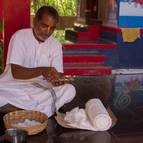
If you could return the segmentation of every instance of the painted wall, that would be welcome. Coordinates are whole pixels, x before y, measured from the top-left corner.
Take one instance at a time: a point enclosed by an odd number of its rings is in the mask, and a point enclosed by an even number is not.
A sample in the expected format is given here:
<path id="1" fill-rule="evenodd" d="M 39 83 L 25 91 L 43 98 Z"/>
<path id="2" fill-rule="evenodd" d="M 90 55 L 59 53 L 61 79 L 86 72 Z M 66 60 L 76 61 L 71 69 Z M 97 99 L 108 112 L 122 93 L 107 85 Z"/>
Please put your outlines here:
<path id="1" fill-rule="evenodd" d="M 102 27 L 101 36 L 101 37 L 112 41 L 116 43 L 117 44 L 117 48 L 116 49 L 112 49 L 104 52 L 105 56 L 106 54 L 108 58 L 108 63 L 106 64 L 113 66 L 113 68 L 143 68 L 143 55 L 142 57 L 143 49 L 143 34 L 141 29 L 141 37 L 136 40 L 133 42 L 124 42 L 123 40 L 122 33 L 120 28 L 110 27 Z"/>

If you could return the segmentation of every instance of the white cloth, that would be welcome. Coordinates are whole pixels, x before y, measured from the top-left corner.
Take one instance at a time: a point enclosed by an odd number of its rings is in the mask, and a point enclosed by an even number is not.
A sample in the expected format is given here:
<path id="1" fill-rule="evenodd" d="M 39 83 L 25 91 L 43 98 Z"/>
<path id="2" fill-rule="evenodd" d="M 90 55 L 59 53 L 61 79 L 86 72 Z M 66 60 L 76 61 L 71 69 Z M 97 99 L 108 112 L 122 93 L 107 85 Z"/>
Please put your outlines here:
<path id="1" fill-rule="evenodd" d="M 75 128 L 91 130 L 96 131 L 103 131 L 107 130 L 111 127 L 112 123 L 112 121 L 107 111 L 100 100 L 95 98 L 90 100 L 86 103 L 85 111 L 84 109 L 80 109 L 77 107 L 73 109 L 69 112 L 66 112 L 64 119 L 68 124 L 70 126 Z"/>
<path id="2" fill-rule="evenodd" d="M 42 78 L 41 76 L 28 80 L 17 80 L 13 78 L 11 71 L 11 64 L 15 64 L 30 68 L 39 67 L 49 67 L 51 66 L 56 68 L 58 72 L 63 72 L 63 65 L 62 46 L 54 37 L 50 36 L 46 41 L 42 43 L 38 43 L 33 34 L 32 29 L 23 29 L 25 30 L 20 30 L 13 35 L 10 41 L 8 54 L 7 58 L 6 67 L 4 72 L 0 77 L 0 107 L 9 103 L 10 104 L 23 109 L 34 110 L 43 112 L 48 115 L 49 118 L 53 113 L 52 105 L 53 101 L 53 99 L 50 90 L 38 87 L 37 87 L 32 83 L 38 82 L 38 83 L 46 86 L 48 85 L 47 81 Z M 75 95 L 75 88 L 70 84 L 66 84 L 61 86 L 55 87 L 52 88 L 54 89 L 56 96 L 56 110 L 57 110 L 66 103 L 70 102 L 74 97 Z"/>
<path id="3" fill-rule="evenodd" d="M 75 109 L 74 107 L 71 111 L 67 112 L 66 113 L 65 118 L 64 116 L 64 121 L 66 121 L 68 126 L 80 129 L 84 129 L 96 131 L 98 130 L 94 128 L 91 124 L 84 109 L 79 109 L 77 106 Z"/>

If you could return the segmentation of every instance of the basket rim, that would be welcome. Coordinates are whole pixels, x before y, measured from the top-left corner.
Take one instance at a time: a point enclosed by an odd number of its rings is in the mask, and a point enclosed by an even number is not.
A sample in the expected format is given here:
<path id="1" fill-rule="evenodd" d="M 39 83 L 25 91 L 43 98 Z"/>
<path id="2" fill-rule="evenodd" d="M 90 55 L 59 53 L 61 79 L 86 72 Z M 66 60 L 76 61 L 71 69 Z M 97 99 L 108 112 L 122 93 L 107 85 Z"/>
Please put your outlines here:
<path id="1" fill-rule="evenodd" d="M 11 115 L 17 113 L 23 113 L 30 112 L 35 113 L 39 113 L 46 117 L 48 120 L 48 116 L 44 113 L 39 111 L 29 110 L 15 110 L 17 111 L 8 112 L 10 113 L 5 114 L 3 118 L 5 118 L 9 115 Z"/>
<path id="2" fill-rule="evenodd" d="M 5 128 L 9 129 L 7 128 L 14 128 L 26 130 L 28 133 L 28 135 L 33 135 L 39 133 L 45 129 L 47 127 L 48 123 L 48 117 L 45 113 L 37 111 L 29 110 L 20 110 L 16 111 L 10 112 L 4 115 L 3 119 L 5 127 Z M 39 123 L 41 124 L 34 125 L 27 127 L 20 127 L 16 126 L 16 122 L 17 123 L 23 120 L 24 121 L 26 119 L 33 120 L 36 120 L 36 115 L 40 115 L 38 119 L 37 117 L 37 121 L 41 122 Z M 27 116 L 26 118 L 26 113 L 39 113 L 37 114 L 32 114 L 35 115 L 35 119 L 34 118 L 33 116 L 33 119 L 30 119 L 32 118 Z M 22 120 L 19 119 L 23 116 L 18 116 L 18 114 L 24 114 Z M 14 116 L 13 117 L 13 118 L 10 117 Z M 17 118 L 16 116 L 17 113 Z"/>

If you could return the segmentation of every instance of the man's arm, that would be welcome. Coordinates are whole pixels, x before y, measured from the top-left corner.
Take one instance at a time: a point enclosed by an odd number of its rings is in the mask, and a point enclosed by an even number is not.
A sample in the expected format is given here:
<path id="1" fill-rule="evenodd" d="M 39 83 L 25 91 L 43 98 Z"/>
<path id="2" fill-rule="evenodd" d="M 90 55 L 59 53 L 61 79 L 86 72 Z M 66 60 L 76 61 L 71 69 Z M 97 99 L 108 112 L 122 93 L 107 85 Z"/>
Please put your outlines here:
<path id="1" fill-rule="evenodd" d="M 51 83 L 55 86 L 61 85 L 68 82 L 69 81 L 73 80 L 73 77 L 71 76 L 64 76 L 64 74 L 56 71 L 56 69 L 52 67 L 45 67 L 29 68 L 23 67 L 19 65 L 13 64 L 11 64 L 11 68 L 13 77 L 16 79 L 29 79 L 40 76 L 41 75 L 46 79 L 50 81 L 51 81 Z"/>
<path id="2" fill-rule="evenodd" d="M 11 64 L 11 69 L 13 77 L 17 79 L 30 79 L 41 75 L 46 78 L 52 78 L 50 79 L 55 78 L 59 78 L 60 75 L 59 74 L 56 70 L 55 68 L 51 67 L 44 67 L 28 68 L 18 65 L 14 64 Z"/>

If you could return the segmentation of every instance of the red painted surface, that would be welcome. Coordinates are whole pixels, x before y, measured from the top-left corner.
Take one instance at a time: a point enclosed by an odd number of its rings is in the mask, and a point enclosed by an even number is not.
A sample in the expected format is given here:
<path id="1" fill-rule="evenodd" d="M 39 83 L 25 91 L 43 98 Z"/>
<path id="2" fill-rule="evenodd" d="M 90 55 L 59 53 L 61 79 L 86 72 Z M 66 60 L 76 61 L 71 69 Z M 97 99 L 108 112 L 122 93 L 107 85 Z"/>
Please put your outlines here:
<path id="1" fill-rule="evenodd" d="M 2 0 L 0 0 L 0 20 L 4 19 L 3 18 L 2 13 Z M 3 37 L 3 33 L 1 31 L 0 33 L 0 43 L 2 41 Z"/>
<path id="2" fill-rule="evenodd" d="M 83 63 L 81 62 L 77 63 L 71 62 L 73 63 L 65 63 L 64 61 L 64 69 L 85 69 L 92 68 L 93 69 L 97 67 L 98 66 L 104 66 L 104 62 L 93 62 Z"/>
<path id="3" fill-rule="evenodd" d="M 88 75 L 105 74 L 111 74 L 112 69 L 109 67 L 105 67 L 104 65 L 105 57 L 102 55 L 89 55 L 91 56 L 85 55 L 78 55 L 74 56 L 76 55 L 70 56 L 71 55 L 68 55 L 64 56 L 64 70 L 65 74 L 78 75 Z"/>
<path id="4" fill-rule="evenodd" d="M 101 31 L 107 31 L 119 34 L 122 34 L 121 28 L 115 27 L 106 26 L 102 26 L 101 29 Z"/>
<path id="5" fill-rule="evenodd" d="M 2 4 L 3 0 L 0 0 L 0 19 L 2 19 Z"/>
<path id="6" fill-rule="evenodd" d="M 91 39 L 99 39 L 100 37 L 101 26 L 99 25 L 89 25 L 88 28 L 89 26 L 89 30 Z"/>
<path id="7" fill-rule="evenodd" d="M 84 63 L 88 63 L 93 62 L 91 63 L 95 62 L 99 62 L 103 63 L 105 60 L 105 56 L 103 55 L 89 55 L 91 56 L 80 55 L 74 56 L 76 55 L 72 56 L 64 56 L 63 60 L 65 64 L 66 63 L 81 63 L 79 62 Z"/>
<path id="8" fill-rule="evenodd" d="M 112 68 L 108 67 L 96 67 L 98 68 L 90 69 L 91 68 L 87 69 L 89 68 L 83 69 L 75 69 L 77 68 L 73 69 L 64 69 L 64 73 L 66 74 L 77 75 L 96 75 L 107 74 L 111 74 L 112 72 Z"/>
<path id="9" fill-rule="evenodd" d="M 88 49 L 93 48 L 94 50 L 94 48 L 98 49 L 97 48 L 101 49 L 99 48 L 107 48 L 105 49 L 112 48 L 117 48 L 117 45 L 115 44 L 104 44 L 90 43 L 77 43 L 73 44 L 66 44 L 65 43 L 64 48 L 76 49 L 80 48 L 78 49 L 90 48 Z"/>
<path id="10" fill-rule="evenodd" d="M 100 35 L 100 32 L 101 26 L 97 25 L 89 25 L 88 27 L 88 31 L 86 32 L 77 32 L 77 41 L 84 40 L 88 40 L 88 39 L 92 40 L 96 40 L 99 39 Z"/>
<path id="11" fill-rule="evenodd" d="M 143 34 L 143 29 L 140 29 L 141 34 Z"/>
<path id="12" fill-rule="evenodd" d="M 20 29 L 30 27 L 30 0 L 4 0 L 4 6 L 2 7 L 4 12 L 3 19 L 4 17 L 4 63 L 5 63 L 7 55 L 9 41 L 13 33 Z"/>

